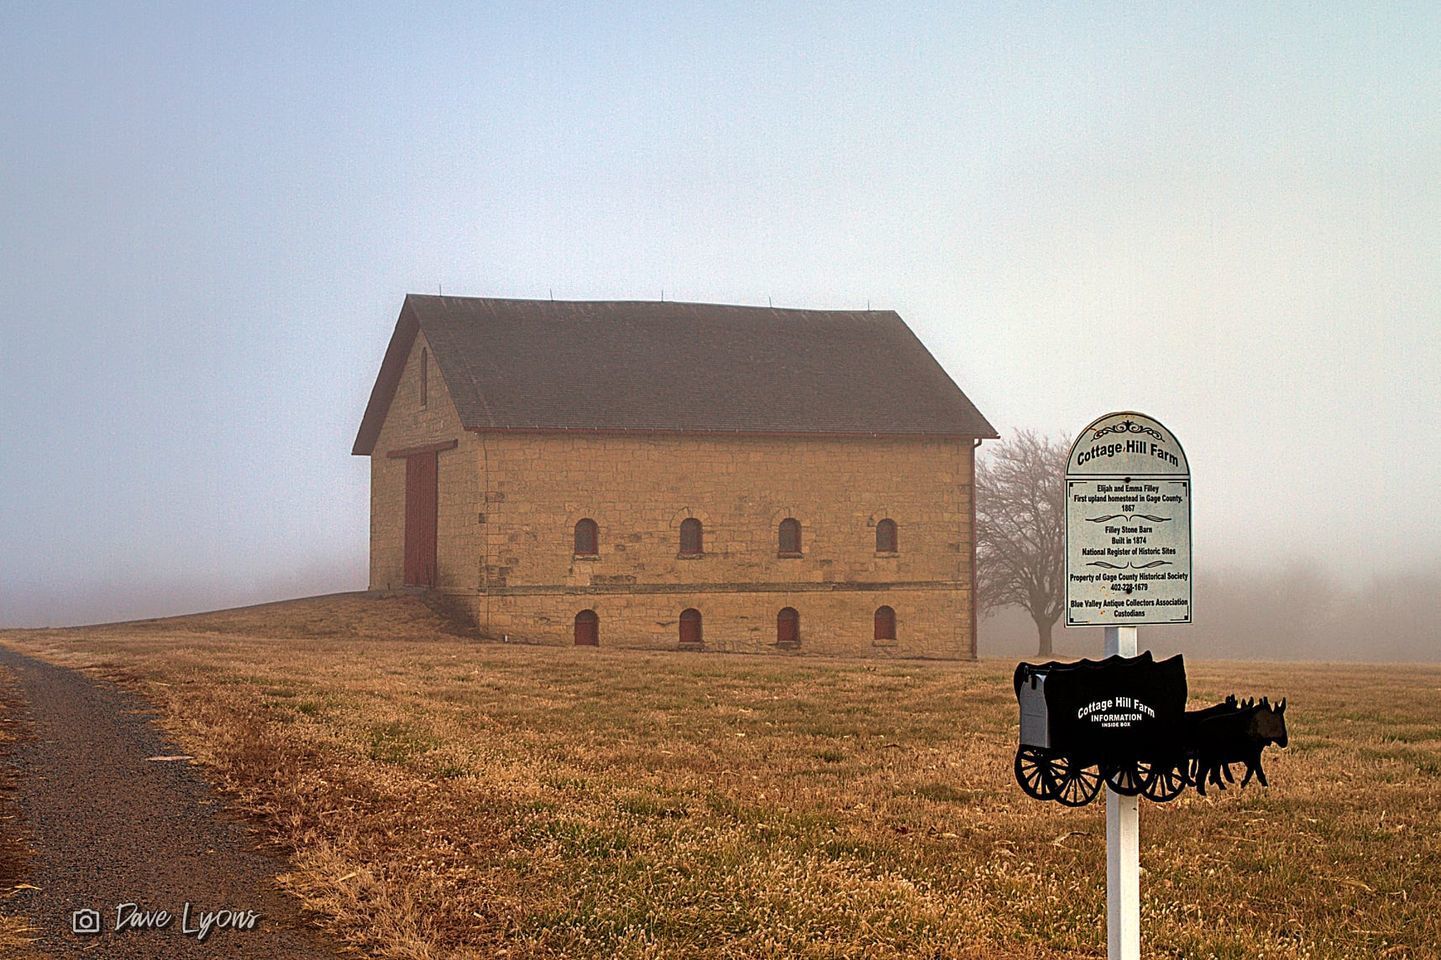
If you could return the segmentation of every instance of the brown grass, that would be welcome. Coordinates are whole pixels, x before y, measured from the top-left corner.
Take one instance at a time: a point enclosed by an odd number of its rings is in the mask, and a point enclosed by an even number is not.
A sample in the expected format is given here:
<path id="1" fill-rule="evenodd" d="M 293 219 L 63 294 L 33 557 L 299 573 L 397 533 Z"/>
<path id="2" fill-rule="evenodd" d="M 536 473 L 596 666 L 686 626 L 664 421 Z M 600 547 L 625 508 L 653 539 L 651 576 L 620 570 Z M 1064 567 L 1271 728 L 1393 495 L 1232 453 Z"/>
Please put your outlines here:
<path id="1" fill-rule="evenodd" d="M 32 945 L 38 933 L 25 917 L 12 914 L 15 898 L 23 893 L 30 855 L 19 806 L 15 798 L 16 772 L 11 760 L 14 744 L 29 732 L 22 715 L 21 701 L 12 673 L 0 667 L 0 958 L 7 960 L 45 960 L 45 956 Z"/>
<path id="2" fill-rule="evenodd" d="M 159 704 L 174 735 L 293 853 L 285 884 L 339 935 L 384 957 L 1092 957 L 1104 955 L 1104 819 L 1101 803 L 1076 811 L 1025 799 L 1010 776 L 1017 721 L 1008 663 L 869 662 L 508 646 L 438 634 L 444 624 L 416 602 L 337 597 L 173 621 L 60 631 L 11 632 L 0 638 L 26 651 L 127 679 Z M 1148 957 L 1435 957 L 1441 927 L 1441 667 L 1215 664 L 1191 665 L 1193 702 L 1232 692 L 1290 696 L 1291 749 L 1267 756 L 1274 786 L 1143 807 L 1142 894 Z"/>

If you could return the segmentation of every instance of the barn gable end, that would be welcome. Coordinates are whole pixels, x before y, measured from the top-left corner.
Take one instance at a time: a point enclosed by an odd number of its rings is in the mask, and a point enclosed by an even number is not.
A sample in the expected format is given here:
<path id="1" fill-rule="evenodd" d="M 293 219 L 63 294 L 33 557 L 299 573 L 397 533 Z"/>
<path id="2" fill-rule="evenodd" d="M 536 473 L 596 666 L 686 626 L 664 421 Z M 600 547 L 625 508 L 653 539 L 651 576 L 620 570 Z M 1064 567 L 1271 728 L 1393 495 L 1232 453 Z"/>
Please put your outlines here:
<path id="1" fill-rule="evenodd" d="M 407 585 L 405 570 L 407 455 L 435 457 L 436 516 L 435 551 L 437 560 L 435 588 L 444 591 L 473 591 L 478 588 L 480 537 L 476 520 L 480 478 L 476 436 L 464 429 L 426 336 L 413 330 L 390 374 L 390 387 L 376 428 L 371 457 L 371 589 L 398 589 Z M 429 396 L 423 407 L 421 401 L 422 376 Z M 428 372 L 422 375 L 422 356 Z"/>

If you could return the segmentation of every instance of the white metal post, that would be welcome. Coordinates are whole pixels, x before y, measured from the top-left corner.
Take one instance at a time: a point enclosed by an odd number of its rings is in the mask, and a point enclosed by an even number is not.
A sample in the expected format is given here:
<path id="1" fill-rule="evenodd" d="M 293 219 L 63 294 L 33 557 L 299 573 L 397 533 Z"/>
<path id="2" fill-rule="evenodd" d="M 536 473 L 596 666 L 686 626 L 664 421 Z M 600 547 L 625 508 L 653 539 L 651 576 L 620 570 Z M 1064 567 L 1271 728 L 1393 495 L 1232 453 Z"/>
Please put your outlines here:
<path id="1" fill-rule="evenodd" d="M 1140 960 L 1139 861 L 1139 826 L 1138 797 L 1122 796 L 1106 787 L 1107 858 L 1107 930 L 1108 960 Z M 1137 627 L 1105 627 L 1105 655 L 1135 656 L 1137 652 Z"/>

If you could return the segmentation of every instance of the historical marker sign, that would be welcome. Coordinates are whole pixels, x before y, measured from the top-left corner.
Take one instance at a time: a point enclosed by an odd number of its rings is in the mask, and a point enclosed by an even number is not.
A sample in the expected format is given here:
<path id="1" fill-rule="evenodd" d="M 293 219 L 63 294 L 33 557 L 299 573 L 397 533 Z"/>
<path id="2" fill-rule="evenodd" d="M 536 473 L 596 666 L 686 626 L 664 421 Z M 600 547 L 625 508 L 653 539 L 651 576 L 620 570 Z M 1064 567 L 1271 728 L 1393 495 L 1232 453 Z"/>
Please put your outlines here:
<path id="1" fill-rule="evenodd" d="M 1192 589 L 1190 519 L 1190 477 L 1187 457 L 1173 434 L 1154 419 L 1136 412 L 1116 412 L 1097 419 L 1082 432 L 1071 448 L 1066 475 L 1066 626 L 1131 626 L 1191 622 Z"/>

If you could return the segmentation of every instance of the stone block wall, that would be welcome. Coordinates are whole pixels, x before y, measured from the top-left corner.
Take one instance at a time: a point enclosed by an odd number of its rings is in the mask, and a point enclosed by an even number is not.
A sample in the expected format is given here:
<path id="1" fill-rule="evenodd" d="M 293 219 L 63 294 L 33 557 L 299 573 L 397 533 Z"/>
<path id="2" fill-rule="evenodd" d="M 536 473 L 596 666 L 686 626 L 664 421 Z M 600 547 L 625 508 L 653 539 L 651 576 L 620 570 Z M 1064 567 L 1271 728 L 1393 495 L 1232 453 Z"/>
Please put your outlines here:
<path id="1" fill-rule="evenodd" d="M 970 604 L 972 443 L 968 440 L 465 432 L 431 359 L 429 404 L 420 407 L 419 359 L 426 342 L 418 336 L 372 457 L 371 588 L 398 589 L 403 583 L 405 461 L 387 452 L 456 439 L 457 447 L 438 454 L 438 589 L 468 604 L 485 633 L 533 642 L 571 643 L 575 613 L 589 609 L 599 614 L 602 645 L 666 648 L 678 645 L 680 612 L 699 609 L 706 650 L 775 651 L 777 612 L 788 606 L 800 612 L 801 650 L 850 655 L 974 657 Z M 680 524 L 692 516 L 703 523 L 704 552 L 700 557 L 680 556 Z M 575 523 L 588 517 L 600 527 L 597 556 L 577 557 L 574 551 Z M 802 524 L 801 557 L 779 556 L 779 523 L 789 517 Z M 896 610 L 896 642 L 874 642 L 874 611 L 884 603 Z M 883 554 L 876 551 L 876 524 L 889 517 L 898 527 L 898 551 Z"/>
<path id="2" fill-rule="evenodd" d="M 822 438 L 488 434 L 480 439 L 485 452 L 487 562 L 481 596 L 475 598 L 477 618 L 489 632 L 531 640 L 571 642 L 575 613 L 593 608 L 601 618 L 601 643 L 663 647 L 677 645 L 679 613 L 689 606 L 701 611 L 707 649 L 763 650 L 775 644 L 777 611 L 788 606 L 800 611 L 803 649 L 862 655 L 885 653 L 954 657 L 974 655 L 969 630 L 971 441 Z M 897 644 L 873 644 L 875 609 L 885 603 L 897 611 Z M 680 555 L 680 524 L 690 516 L 702 521 L 704 553 L 698 558 Z M 586 518 L 600 527 L 597 557 L 575 556 L 574 527 Z M 779 556 L 779 525 L 789 517 L 802 524 L 801 557 Z M 887 517 L 898 525 L 898 551 L 878 554 L 875 525 Z"/>

